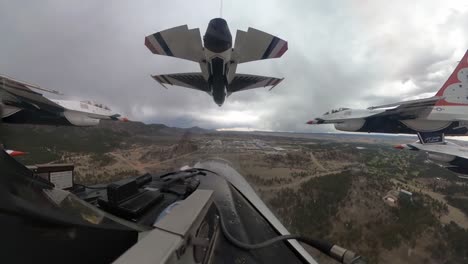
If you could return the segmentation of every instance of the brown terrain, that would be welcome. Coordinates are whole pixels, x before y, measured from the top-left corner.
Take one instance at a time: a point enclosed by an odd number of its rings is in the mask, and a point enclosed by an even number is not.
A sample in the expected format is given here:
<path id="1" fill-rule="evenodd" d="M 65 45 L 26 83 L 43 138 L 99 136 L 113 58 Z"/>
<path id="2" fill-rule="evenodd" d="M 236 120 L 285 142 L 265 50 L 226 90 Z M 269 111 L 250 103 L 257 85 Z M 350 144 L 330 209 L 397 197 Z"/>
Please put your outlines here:
<path id="1" fill-rule="evenodd" d="M 335 135 L 301 135 L 285 133 L 274 134 L 262 133 L 224 133 L 209 131 L 172 129 L 160 125 L 147 128 L 138 124 L 130 124 L 131 127 L 104 126 L 105 133 L 100 137 L 91 129 L 85 133 L 80 130 L 67 131 L 92 142 L 73 145 L 69 141 L 46 149 L 38 148 L 37 152 L 50 155 L 48 162 L 75 164 L 77 182 L 88 184 L 102 183 L 145 173 L 161 174 L 210 157 L 217 157 L 229 160 L 238 171 L 245 177 L 278 217 L 291 232 L 330 240 L 349 248 L 367 257 L 371 263 L 458 263 L 465 260 L 467 251 L 452 249 L 461 243 L 468 243 L 468 213 L 454 204 L 449 204 L 450 188 L 458 188 L 453 197 L 463 199 L 468 198 L 468 185 L 453 174 L 431 163 L 426 163 L 424 154 L 399 152 L 389 147 L 398 142 L 409 142 L 412 138 L 371 138 Z M 391 191 L 398 193 L 401 188 L 414 193 L 409 204 L 401 196 L 396 207 L 391 207 L 382 200 Z M 335 263 L 311 249 L 311 254 L 324 263 Z M 97 139 L 89 139 L 91 134 Z"/>

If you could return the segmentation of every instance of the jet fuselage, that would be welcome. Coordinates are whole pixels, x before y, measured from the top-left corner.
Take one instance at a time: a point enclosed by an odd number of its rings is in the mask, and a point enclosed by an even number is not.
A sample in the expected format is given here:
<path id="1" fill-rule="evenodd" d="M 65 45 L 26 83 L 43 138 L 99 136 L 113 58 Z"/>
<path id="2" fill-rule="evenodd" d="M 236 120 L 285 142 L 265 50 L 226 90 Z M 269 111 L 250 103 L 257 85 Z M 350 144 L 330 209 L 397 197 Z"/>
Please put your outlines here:
<path id="1" fill-rule="evenodd" d="M 308 124 L 325 124 L 329 123 L 334 125 L 337 130 L 351 132 L 386 133 L 402 133 L 415 134 L 419 132 L 426 132 L 443 133 L 446 135 L 463 135 L 468 134 L 468 121 L 459 121 L 464 114 L 458 109 L 453 109 L 453 106 L 446 106 L 444 107 L 434 106 L 425 118 L 420 118 L 412 119 L 411 116 L 399 115 L 379 116 L 380 113 L 384 113 L 386 109 L 356 109 L 342 108 L 337 110 L 333 110 L 323 115 L 308 122 Z"/>
<path id="2" fill-rule="evenodd" d="M 211 93 L 216 104 L 220 106 L 224 103 L 225 99 L 228 94 L 227 89 L 228 80 L 227 75 L 230 65 L 235 63 L 231 61 L 232 49 L 232 36 L 226 21 L 221 18 L 215 18 L 210 21 L 203 39 L 206 59 L 200 63 L 200 66 L 203 74 L 208 83 Z"/>
<path id="3" fill-rule="evenodd" d="M 433 97 L 411 100 L 390 104 L 372 107 L 365 109 L 356 109 L 342 108 L 328 112 L 323 115 L 306 123 L 308 124 L 334 124 L 336 129 L 345 131 L 360 132 L 393 133 L 436 133 L 448 135 L 468 135 L 468 51 L 467 51 L 447 80 Z"/>

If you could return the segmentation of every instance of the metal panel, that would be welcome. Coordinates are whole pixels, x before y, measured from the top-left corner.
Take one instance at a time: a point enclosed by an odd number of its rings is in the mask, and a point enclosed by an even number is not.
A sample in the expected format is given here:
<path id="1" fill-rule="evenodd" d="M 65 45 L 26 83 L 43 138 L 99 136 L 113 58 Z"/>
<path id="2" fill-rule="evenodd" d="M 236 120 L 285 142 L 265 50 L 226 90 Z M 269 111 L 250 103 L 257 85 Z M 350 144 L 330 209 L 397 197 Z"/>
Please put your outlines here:
<path id="1" fill-rule="evenodd" d="M 209 190 L 197 190 L 186 199 L 173 208 L 166 216 L 154 225 L 157 228 L 171 232 L 177 234 L 181 236 L 185 236 L 196 222 L 196 220 L 203 216 L 211 203 L 213 191 Z"/>

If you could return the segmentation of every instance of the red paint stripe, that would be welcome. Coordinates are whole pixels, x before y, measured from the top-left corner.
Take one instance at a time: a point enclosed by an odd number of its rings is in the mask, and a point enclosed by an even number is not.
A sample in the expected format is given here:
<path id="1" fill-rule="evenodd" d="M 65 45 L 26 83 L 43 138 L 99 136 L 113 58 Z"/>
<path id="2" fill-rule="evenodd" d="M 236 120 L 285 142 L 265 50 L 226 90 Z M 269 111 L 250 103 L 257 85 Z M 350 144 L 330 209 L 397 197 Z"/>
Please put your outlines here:
<path id="1" fill-rule="evenodd" d="M 274 80 L 275 79 L 271 79 L 269 80 L 268 80 L 265 86 L 270 86 L 271 84 Z"/>
<path id="2" fill-rule="evenodd" d="M 145 46 L 154 54 L 160 54 L 155 48 L 149 40 L 148 38 L 152 36 L 147 36 L 149 37 L 145 37 Z"/>
<path id="3" fill-rule="evenodd" d="M 436 102 L 435 106 L 468 106 L 468 104 L 458 103 L 448 102 L 444 99 L 442 99 Z"/>
<path id="4" fill-rule="evenodd" d="M 436 96 L 443 96 L 446 89 L 451 85 L 457 83 L 461 83 L 461 82 L 458 78 L 458 72 L 463 68 L 464 68 L 468 67 L 468 49 L 467 51 L 457 66 L 448 79 L 444 84 L 441 89 L 437 92 Z M 441 100 L 436 103 L 436 105 L 465 105 L 463 104 L 454 104 L 444 101 L 446 100 Z"/>
<path id="5" fill-rule="evenodd" d="M 288 49 L 288 44 L 285 40 L 285 42 L 281 48 L 275 56 L 275 58 L 278 58 L 282 56 Z"/>
<path id="6" fill-rule="evenodd" d="M 276 79 L 273 85 L 274 86 L 275 86 L 281 82 L 283 80 L 281 79 Z"/>

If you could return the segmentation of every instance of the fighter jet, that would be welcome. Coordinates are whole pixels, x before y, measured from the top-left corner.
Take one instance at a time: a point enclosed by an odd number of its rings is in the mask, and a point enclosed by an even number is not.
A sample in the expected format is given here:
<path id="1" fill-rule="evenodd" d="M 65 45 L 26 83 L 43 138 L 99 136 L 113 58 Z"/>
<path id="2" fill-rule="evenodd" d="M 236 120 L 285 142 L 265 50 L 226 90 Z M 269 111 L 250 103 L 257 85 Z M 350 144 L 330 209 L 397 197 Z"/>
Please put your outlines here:
<path id="1" fill-rule="evenodd" d="M 467 51 L 453 72 L 435 96 L 429 98 L 371 107 L 364 109 L 359 109 L 341 108 L 327 112 L 322 116 L 307 122 L 307 124 L 333 124 L 337 130 L 357 132 L 403 133 L 409 133 L 414 134 L 420 132 L 424 133 L 433 132 L 448 135 L 464 135 L 468 134 L 468 51 Z"/>
<path id="2" fill-rule="evenodd" d="M 253 28 L 249 28 L 245 31 L 237 30 L 234 48 L 232 44 L 232 37 L 227 22 L 221 18 L 215 18 L 210 21 L 202 42 L 199 28 L 188 29 L 187 25 L 179 26 L 152 34 L 145 38 L 145 46 L 154 54 L 175 57 L 199 63 L 202 72 L 155 75 L 151 76 L 164 87 L 169 84 L 203 91 L 211 95 L 216 103 L 220 106 L 224 103 L 226 97 L 235 92 L 262 87 L 271 86 L 270 91 L 284 79 L 244 74 L 236 74 L 237 64 L 260 60 L 280 57 L 288 50 L 288 43 L 279 38 Z"/>
<path id="3" fill-rule="evenodd" d="M 22 123 L 37 124 L 60 125 L 89 126 L 98 125 L 101 119 L 127 121 L 129 120 L 110 110 L 107 106 L 89 101 L 78 101 L 49 99 L 38 92 L 46 92 L 54 94 L 59 94 L 57 91 L 49 90 L 8 77 L 0 75 L 0 103 L 3 103 L 3 110 L 0 116 L 5 123 Z"/>
<path id="4" fill-rule="evenodd" d="M 446 141 L 443 134 L 418 134 L 419 141 L 409 144 L 402 144 L 394 146 L 397 149 L 403 149 L 417 151 L 422 151 L 428 153 L 428 159 L 435 162 L 452 171 L 458 174 L 468 175 L 468 148 L 455 144 L 455 143 Z"/>

